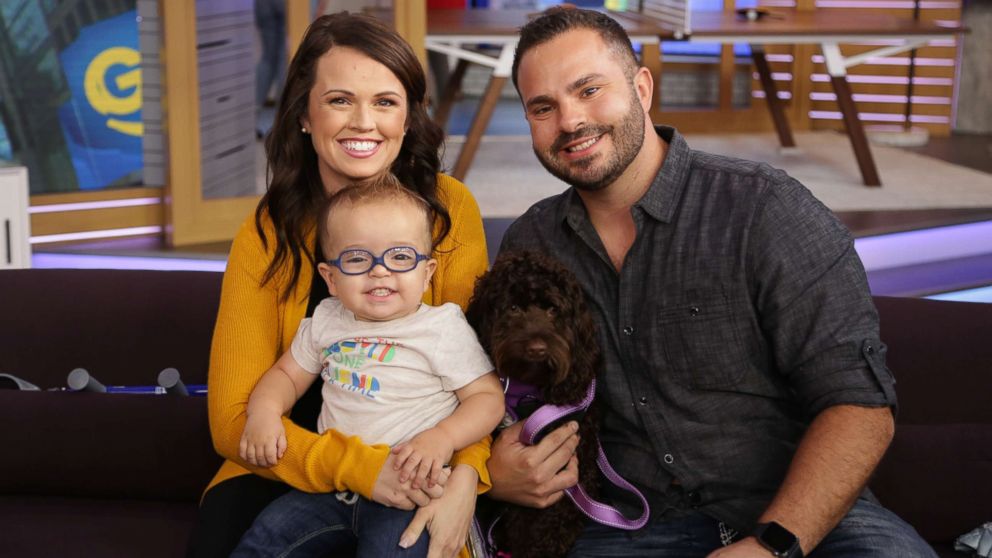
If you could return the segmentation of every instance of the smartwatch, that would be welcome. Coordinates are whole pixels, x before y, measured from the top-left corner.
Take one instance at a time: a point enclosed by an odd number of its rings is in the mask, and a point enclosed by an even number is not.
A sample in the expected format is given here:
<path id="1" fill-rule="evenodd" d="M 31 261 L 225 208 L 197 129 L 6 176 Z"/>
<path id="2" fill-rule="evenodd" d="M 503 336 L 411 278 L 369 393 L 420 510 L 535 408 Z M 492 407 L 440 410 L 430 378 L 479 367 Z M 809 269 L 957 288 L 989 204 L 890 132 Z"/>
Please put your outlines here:
<path id="1" fill-rule="evenodd" d="M 759 523 L 753 533 L 758 542 L 774 556 L 780 558 L 803 558 L 804 555 L 800 546 L 798 537 L 777 522 Z"/>

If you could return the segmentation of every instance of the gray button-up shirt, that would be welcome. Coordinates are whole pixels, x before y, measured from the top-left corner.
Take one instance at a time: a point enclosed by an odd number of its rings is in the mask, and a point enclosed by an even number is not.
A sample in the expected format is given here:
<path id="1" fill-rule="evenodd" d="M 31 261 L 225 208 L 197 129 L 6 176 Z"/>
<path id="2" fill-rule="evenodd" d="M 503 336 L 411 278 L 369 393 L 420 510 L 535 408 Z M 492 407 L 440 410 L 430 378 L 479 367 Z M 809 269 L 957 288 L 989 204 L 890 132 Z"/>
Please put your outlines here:
<path id="1" fill-rule="evenodd" d="M 683 511 L 694 507 L 740 530 L 748 532 L 777 491 L 810 419 L 831 405 L 895 406 L 894 380 L 886 367 L 876 313 L 868 289 L 865 273 L 848 230 L 804 187 L 781 171 L 762 164 L 691 150 L 678 131 L 660 126 L 656 131 L 669 145 L 664 164 L 645 195 L 631 209 L 637 233 L 619 273 L 613 266 L 579 196 L 571 189 L 533 205 L 507 232 L 500 251 L 525 247 L 553 254 L 578 275 L 597 323 L 604 356 L 597 396 L 606 409 L 600 437 L 611 463 L 622 476 L 644 489 L 655 503 L 654 514 Z"/>

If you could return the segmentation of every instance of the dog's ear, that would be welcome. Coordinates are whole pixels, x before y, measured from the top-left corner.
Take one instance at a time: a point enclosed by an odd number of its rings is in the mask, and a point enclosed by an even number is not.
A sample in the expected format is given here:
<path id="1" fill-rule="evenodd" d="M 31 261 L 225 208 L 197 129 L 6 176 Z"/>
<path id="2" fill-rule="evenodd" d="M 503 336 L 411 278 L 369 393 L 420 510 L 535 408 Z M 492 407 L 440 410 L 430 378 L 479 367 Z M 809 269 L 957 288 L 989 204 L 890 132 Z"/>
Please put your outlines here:
<path id="1" fill-rule="evenodd" d="M 574 333 L 573 345 L 570 353 L 569 371 L 561 381 L 549 387 L 547 395 L 548 400 L 557 404 L 570 403 L 578 403 L 585 395 L 587 387 L 596 377 L 596 373 L 600 366 L 600 353 L 598 341 L 595 334 L 595 327 L 588 312 L 581 311 L 576 314 L 576 320 L 571 327 Z"/>
<path id="2" fill-rule="evenodd" d="M 493 325 L 496 291 L 498 287 L 493 278 L 495 268 L 477 279 L 465 313 L 467 320 L 474 330 L 485 352 L 491 352 L 491 332 Z"/>
<path id="3" fill-rule="evenodd" d="M 562 396 L 569 394 L 580 399 L 585 393 L 585 387 L 593 380 L 600 365 L 600 352 L 596 326 L 586 303 L 585 294 L 571 270 L 562 267 L 557 274 L 556 297 L 556 306 L 560 307 L 561 317 L 573 331 L 574 338 L 572 350 L 571 369 L 569 376 L 562 384 L 554 388 L 554 392 L 560 392 Z"/>
<path id="4" fill-rule="evenodd" d="M 577 347 L 574 353 L 573 365 L 576 369 L 574 375 L 582 379 L 584 385 L 593 380 L 601 364 L 599 343 L 596 326 L 589 311 L 583 299 L 580 298 L 576 303 L 576 317 L 575 324 Z"/>
<path id="5" fill-rule="evenodd" d="M 596 324 L 593 320 L 587 304 L 585 293 L 576 278 L 571 271 L 567 271 L 562 278 L 562 293 L 569 301 L 569 306 L 574 314 L 569 317 L 575 333 L 575 347 L 573 348 L 572 365 L 575 369 L 572 373 L 583 388 L 596 377 L 596 372 L 600 364 L 599 338 L 596 329 Z"/>
<path id="6" fill-rule="evenodd" d="M 483 309 L 484 302 L 482 299 L 484 295 L 485 275 L 477 278 L 474 289 L 465 312 L 466 319 L 476 333 L 484 349 L 488 352 L 489 349 L 485 340 L 489 337 L 484 333 L 488 332 L 488 326 Z"/>

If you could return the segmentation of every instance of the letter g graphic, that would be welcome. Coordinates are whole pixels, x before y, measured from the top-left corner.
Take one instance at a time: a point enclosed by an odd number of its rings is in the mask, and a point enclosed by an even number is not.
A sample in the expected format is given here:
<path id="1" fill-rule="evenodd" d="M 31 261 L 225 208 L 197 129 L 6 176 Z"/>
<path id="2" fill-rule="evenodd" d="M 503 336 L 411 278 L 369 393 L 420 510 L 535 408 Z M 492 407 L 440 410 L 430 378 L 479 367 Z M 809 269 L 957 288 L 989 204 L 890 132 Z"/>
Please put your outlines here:
<path id="1" fill-rule="evenodd" d="M 141 84 L 140 53 L 132 48 L 124 47 L 111 47 L 98 54 L 87 67 L 84 78 L 84 88 L 87 100 L 94 109 L 102 115 L 110 115 L 106 123 L 109 128 L 128 135 L 141 136 L 143 132 L 143 123 L 123 120 L 112 117 L 132 114 L 141 109 Z M 116 96 L 107 86 L 106 80 L 108 70 L 115 65 L 125 65 L 133 68 L 115 77 L 115 84 L 119 90 L 133 89 L 124 97 Z"/>

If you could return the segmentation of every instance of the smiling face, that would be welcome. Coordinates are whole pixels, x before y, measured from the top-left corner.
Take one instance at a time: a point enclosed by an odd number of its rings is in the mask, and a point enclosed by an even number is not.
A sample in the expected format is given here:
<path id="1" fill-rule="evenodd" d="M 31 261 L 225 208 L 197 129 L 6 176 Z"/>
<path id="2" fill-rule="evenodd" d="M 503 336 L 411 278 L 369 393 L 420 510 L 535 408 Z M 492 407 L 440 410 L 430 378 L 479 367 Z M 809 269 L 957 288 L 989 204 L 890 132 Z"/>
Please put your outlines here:
<path id="1" fill-rule="evenodd" d="M 397 158 L 402 144 L 407 120 L 408 102 L 407 94 L 400 80 L 384 65 L 352 48 L 337 46 L 327 51 L 317 62 L 314 84 L 309 93 L 307 111 L 300 124 L 309 132 L 319 163 L 319 173 L 326 192 L 333 193 L 349 183 L 375 176 L 387 170 Z"/>
<path id="2" fill-rule="evenodd" d="M 327 238 L 322 241 L 329 247 L 325 253 L 331 258 L 337 258 L 344 251 L 355 249 L 365 250 L 379 257 L 387 250 L 399 246 L 412 246 L 420 254 L 431 255 L 430 221 L 425 211 L 409 200 L 391 197 L 383 199 L 362 201 L 356 204 L 343 202 L 332 209 L 327 215 Z M 436 260 L 430 259 L 419 263 L 413 270 L 405 272 L 392 272 L 379 263 L 363 275 L 346 275 L 337 267 L 322 263 L 318 265 L 318 271 L 327 283 L 329 291 L 360 321 L 387 321 L 403 317 L 417 311 L 437 264 Z"/>
<path id="3" fill-rule="evenodd" d="M 548 171 L 560 179 L 582 190 L 599 190 L 611 184 L 626 171 L 638 154 L 644 140 L 646 124 L 645 111 L 650 105 L 650 76 L 644 68 L 632 72 L 633 81 L 625 73 L 626 63 L 609 48 L 595 30 L 579 28 L 564 33 L 527 51 L 519 64 L 518 85 L 531 131 L 534 152 Z"/>

